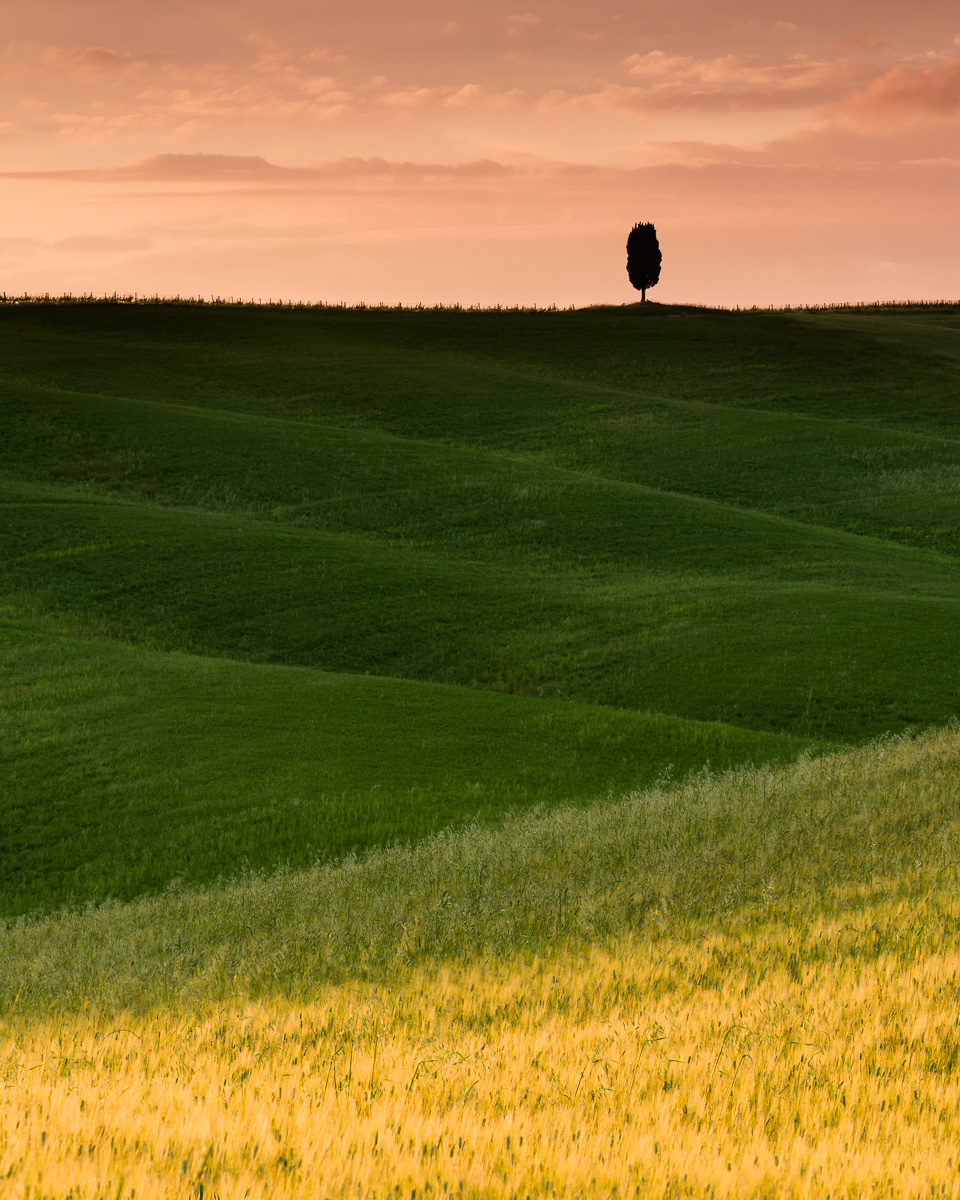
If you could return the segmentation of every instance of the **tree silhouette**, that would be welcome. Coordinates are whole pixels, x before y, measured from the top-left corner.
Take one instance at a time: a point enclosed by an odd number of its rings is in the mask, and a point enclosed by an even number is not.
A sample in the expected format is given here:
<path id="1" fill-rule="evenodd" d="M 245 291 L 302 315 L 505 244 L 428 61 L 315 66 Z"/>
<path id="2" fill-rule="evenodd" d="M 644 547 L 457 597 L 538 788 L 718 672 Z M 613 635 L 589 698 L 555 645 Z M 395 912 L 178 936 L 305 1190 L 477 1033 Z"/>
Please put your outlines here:
<path id="1" fill-rule="evenodd" d="M 658 283 L 661 270 L 662 256 L 657 238 L 655 226 L 651 223 L 638 223 L 631 230 L 626 243 L 627 253 L 627 271 L 631 284 L 642 293 L 641 302 L 646 302 L 646 290 Z"/>

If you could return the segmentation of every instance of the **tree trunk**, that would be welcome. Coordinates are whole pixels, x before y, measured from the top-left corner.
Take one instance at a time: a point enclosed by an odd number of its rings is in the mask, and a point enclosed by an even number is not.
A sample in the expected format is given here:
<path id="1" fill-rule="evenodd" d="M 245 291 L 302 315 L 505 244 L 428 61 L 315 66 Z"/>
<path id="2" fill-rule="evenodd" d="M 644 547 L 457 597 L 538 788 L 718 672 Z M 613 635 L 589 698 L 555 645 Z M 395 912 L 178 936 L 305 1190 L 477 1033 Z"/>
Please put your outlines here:
<path id="1" fill-rule="evenodd" d="M 641 290 L 641 303 L 645 303 L 645 302 L 646 296 L 645 298 L 646 289 L 644 286 Z"/>

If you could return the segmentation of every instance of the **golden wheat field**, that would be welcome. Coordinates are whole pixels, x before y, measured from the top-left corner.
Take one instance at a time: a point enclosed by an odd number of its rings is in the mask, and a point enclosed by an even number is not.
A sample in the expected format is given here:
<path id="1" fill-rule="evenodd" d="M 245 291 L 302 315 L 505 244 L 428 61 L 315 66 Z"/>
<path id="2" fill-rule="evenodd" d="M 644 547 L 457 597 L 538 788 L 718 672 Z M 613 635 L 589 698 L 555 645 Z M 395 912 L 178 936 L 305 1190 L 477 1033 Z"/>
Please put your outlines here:
<path id="1" fill-rule="evenodd" d="M 776 769 L 741 771 L 578 811 L 533 815 L 328 868 L 15 924 L 0 934 L 0 1194 L 39 1198 L 490 1196 L 960 1196 L 960 730 L 955 728 Z"/>

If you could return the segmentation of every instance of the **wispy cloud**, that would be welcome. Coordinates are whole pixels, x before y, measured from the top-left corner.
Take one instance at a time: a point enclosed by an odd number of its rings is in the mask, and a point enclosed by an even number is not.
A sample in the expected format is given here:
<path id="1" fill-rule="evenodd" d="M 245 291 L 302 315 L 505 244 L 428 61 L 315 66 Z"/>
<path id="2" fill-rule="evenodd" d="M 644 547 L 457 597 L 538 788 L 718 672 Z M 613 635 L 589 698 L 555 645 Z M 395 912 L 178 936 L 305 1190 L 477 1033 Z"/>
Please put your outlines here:
<path id="1" fill-rule="evenodd" d="M 513 36 L 521 35 L 537 28 L 545 22 L 543 17 L 528 11 L 520 14 L 512 14 L 508 16 L 506 24 L 508 33 Z"/>
<path id="2" fill-rule="evenodd" d="M 919 117 L 949 118 L 960 114 L 960 56 L 946 62 L 921 66 L 898 65 L 871 81 L 867 87 L 848 96 L 837 107 L 837 111 L 873 120 L 907 119 Z"/>
<path id="3" fill-rule="evenodd" d="M 553 91 L 543 98 L 544 106 L 593 107 L 642 112 L 685 111 L 769 111 L 816 107 L 836 98 L 868 77 L 862 65 L 848 61 L 814 60 L 799 55 L 782 62 L 767 63 L 758 58 L 728 54 L 709 59 L 673 54 L 657 49 L 631 55 L 622 64 L 635 83 L 612 82 L 600 88 L 579 93 Z"/>
<path id="4" fill-rule="evenodd" d="M 81 183 L 126 182 L 177 183 L 187 182 L 210 183 L 287 183 L 311 181 L 319 183 L 344 178 L 386 180 L 440 178 L 471 178 L 499 176 L 517 169 L 489 159 L 482 159 L 453 164 L 394 161 L 376 157 L 367 158 L 351 157 L 299 167 L 281 166 L 258 156 L 195 153 L 191 154 L 159 154 L 117 166 L 94 168 L 0 172 L 0 179 L 74 182 Z"/>
<path id="5" fill-rule="evenodd" d="M 113 80 L 140 74 L 167 61 L 162 55 L 145 55 L 111 49 L 102 45 L 68 46 L 53 45 L 40 42 L 9 42 L 3 49 L 6 73 L 15 78 L 29 77 L 37 72 L 54 74 L 61 79 L 73 78 L 87 84 L 101 80 Z"/>

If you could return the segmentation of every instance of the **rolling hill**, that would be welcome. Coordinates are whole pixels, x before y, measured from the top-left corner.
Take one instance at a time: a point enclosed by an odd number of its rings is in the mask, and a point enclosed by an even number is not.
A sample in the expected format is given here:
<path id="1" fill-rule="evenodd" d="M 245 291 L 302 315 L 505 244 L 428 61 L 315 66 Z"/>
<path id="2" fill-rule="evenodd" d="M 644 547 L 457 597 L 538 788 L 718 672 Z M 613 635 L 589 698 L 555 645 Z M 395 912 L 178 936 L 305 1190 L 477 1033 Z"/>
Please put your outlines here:
<path id="1" fill-rule="evenodd" d="M 655 306 L 545 313 L 313 309 L 87 302 L 0 305 L 0 1180 L 37 1200 L 166 1200 L 167 1196 L 556 1197 L 914 1197 L 956 1193 L 960 780 L 960 306 L 737 313 Z"/>
<path id="2" fill-rule="evenodd" d="M 488 312 L 39 303 L 0 305 L 0 542 L 9 770 L 0 879 L 5 913 L 157 890 L 178 877 L 196 883 L 281 864 L 303 865 L 538 803 L 589 801 L 648 783 L 662 773 L 767 761 L 947 721 L 960 709 L 960 312 L 951 307 L 736 314 L 656 305 L 571 312 Z"/>

